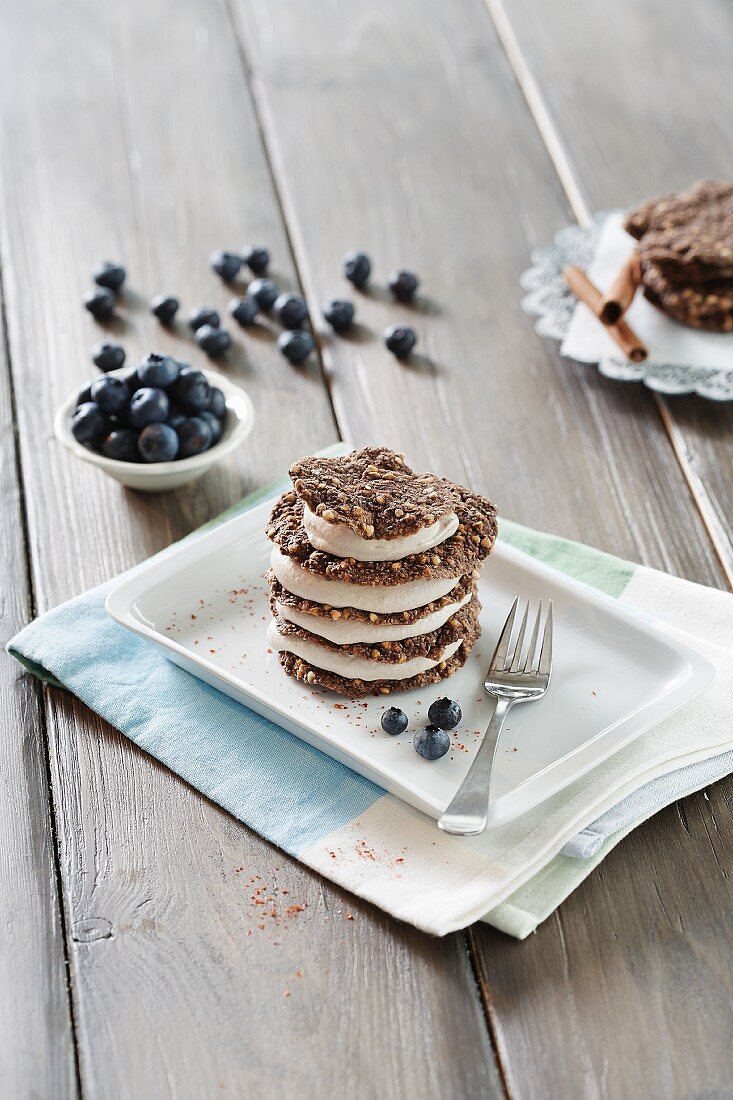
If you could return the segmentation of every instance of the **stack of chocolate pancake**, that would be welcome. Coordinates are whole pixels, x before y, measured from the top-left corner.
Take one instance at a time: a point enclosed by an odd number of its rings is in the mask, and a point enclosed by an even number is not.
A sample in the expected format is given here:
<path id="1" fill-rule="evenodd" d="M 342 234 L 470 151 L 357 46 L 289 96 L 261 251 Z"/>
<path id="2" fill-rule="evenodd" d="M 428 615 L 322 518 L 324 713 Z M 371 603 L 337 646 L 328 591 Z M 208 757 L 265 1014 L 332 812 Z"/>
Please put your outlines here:
<path id="1" fill-rule="evenodd" d="M 638 249 L 645 296 L 668 315 L 681 323 L 718 332 L 733 332 L 733 183 L 724 181 L 700 181 L 687 191 L 648 200 L 630 212 L 625 221 L 626 230 L 639 241 Z"/>
<path id="2" fill-rule="evenodd" d="M 450 676 L 465 661 L 480 632 L 476 583 L 482 562 L 493 549 L 497 528 L 495 507 L 488 500 L 433 474 L 415 474 L 400 455 L 386 448 L 370 447 L 336 458 L 305 457 L 290 469 L 294 489 L 278 498 L 266 532 L 273 544 L 269 577 L 272 618 L 267 638 L 286 672 L 300 680 L 353 698 L 422 686 Z"/>

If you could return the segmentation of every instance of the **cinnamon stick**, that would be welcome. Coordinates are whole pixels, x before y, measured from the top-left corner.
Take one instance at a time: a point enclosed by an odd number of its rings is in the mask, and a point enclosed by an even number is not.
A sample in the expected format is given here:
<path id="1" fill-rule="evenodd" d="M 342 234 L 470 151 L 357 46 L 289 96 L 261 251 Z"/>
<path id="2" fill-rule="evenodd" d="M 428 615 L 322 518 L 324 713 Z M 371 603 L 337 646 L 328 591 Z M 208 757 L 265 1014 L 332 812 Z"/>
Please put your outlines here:
<path id="1" fill-rule="evenodd" d="M 594 314 L 599 317 L 603 295 L 579 267 L 572 265 L 564 269 L 564 278 L 569 288 L 578 299 L 589 307 Z M 633 362 L 640 363 L 648 357 L 648 350 L 624 320 L 617 323 L 604 326 L 607 332 L 617 344 L 626 357 Z"/>
<path id="2" fill-rule="evenodd" d="M 632 303 L 635 294 L 641 282 L 641 264 L 639 255 L 637 250 L 633 250 L 627 260 L 618 273 L 612 285 L 602 299 L 599 315 L 602 322 L 607 325 L 616 323 L 621 319 Z"/>

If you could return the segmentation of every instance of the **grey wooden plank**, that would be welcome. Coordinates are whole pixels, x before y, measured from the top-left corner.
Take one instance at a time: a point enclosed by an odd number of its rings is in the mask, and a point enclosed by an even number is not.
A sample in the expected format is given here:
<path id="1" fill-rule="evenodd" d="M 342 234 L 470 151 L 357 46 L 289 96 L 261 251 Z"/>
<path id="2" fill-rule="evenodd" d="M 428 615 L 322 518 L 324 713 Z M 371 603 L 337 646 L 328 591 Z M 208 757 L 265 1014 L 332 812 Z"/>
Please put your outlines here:
<path id="1" fill-rule="evenodd" d="M 520 0 L 505 6 L 502 0 L 487 0 L 488 7 L 518 55 L 518 78 L 540 90 L 539 124 L 565 166 L 577 203 L 593 211 L 627 206 L 643 197 L 682 188 L 699 178 L 730 178 L 733 174 L 733 92 L 728 76 L 733 35 L 733 8 L 716 0 L 703 0 L 692 10 L 681 0 L 620 1 L 610 20 L 598 6 L 563 0 L 554 6 L 551 20 L 539 0 Z M 725 567 L 729 585 L 733 583 L 733 404 L 717 405 L 694 397 L 662 399 L 663 410 L 674 445 Z M 680 63 L 693 78 L 681 78 Z"/>
<path id="2" fill-rule="evenodd" d="M 520 313 L 517 281 L 530 253 L 573 215 L 482 4 L 321 4 L 316 11 L 291 3 L 256 2 L 235 5 L 256 96 L 312 306 L 342 288 L 339 259 L 350 246 L 370 251 L 382 285 L 357 301 L 363 328 L 353 341 L 322 335 L 331 390 L 341 427 L 357 444 L 377 439 L 401 447 L 418 463 L 466 479 L 499 500 L 501 513 L 709 583 L 725 581 L 650 394 L 608 382 L 588 368 L 563 364 Z M 505 1076 L 517 1096 L 638 1096 L 640 1080 L 651 1086 L 642 1095 L 662 1095 L 688 1042 L 685 1020 L 696 1011 L 693 1039 L 701 1043 L 680 1081 L 713 1081 L 722 1096 L 730 1065 L 725 1045 L 730 1015 L 714 1013 L 731 974 L 718 919 L 698 887 L 698 870 L 727 913 L 730 890 L 702 828 L 688 835 L 669 811 L 638 831 L 529 943 L 518 944 L 477 925 L 470 938 Z M 418 310 L 387 307 L 382 289 L 387 270 L 398 265 L 412 266 L 423 275 L 426 299 Z M 385 323 L 413 319 L 422 339 L 422 356 L 403 366 L 390 359 L 377 338 Z M 639 1065 L 627 1052 L 630 1031 L 645 1060 Z M 672 935 L 665 911 L 675 913 L 674 952 L 664 951 Z M 669 1008 L 670 995 L 682 996 L 679 1011 Z"/>
<path id="3" fill-rule="evenodd" d="M 124 259 L 130 272 L 129 312 L 119 328 L 132 361 L 154 345 L 202 362 L 184 334 L 164 336 L 137 301 L 161 290 L 176 290 L 186 309 L 203 301 L 222 307 L 229 296 L 206 269 L 210 249 L 255 237 L 269 244 L 282 285 L 295 285 L 295 273 L 225 5 L 198 0 L 105 7 L 83 0 L 63 10 L 48 0 L 9 9 L 2 38 L 2 217 L 10 340 L 16 374 L 33 571 L 39 611 L 96 583 L 172 541 L 277 473 L 294 458 L 336 438 L 332 412 L 317 364 L 296 372 L 279 358 L 268 335 L 248 336 L 224 369 L 248 386 L 258 409 L 258 426 L 241 454 L 192 487 L 162 498 L 130 494 L 59 451 L 49 438 L 53 412 L 60 400 L 89 374 L 87 350 L 99 332 L 79 306 L 92 261 L 108 256 Z M 346 1094 L 370 1097 L 496 1095 L 501 1086 L 462 936 L 439 942 L 397 925 L 301 868 L 201 798 L 67 696 L 48 693 L 52 772 L 83 1084 L 89 1095 L 109 1097 L 256 1095 Z M 256 875 L 274 898 L 276 914 L 259 929 L 248 880 Z"/>
<path id="4" fill-rule="evenodd" d="M 0 972 L 0 1041 L 1 1091 L 8 1097 L 39 1096 L 63 1100 L 78 1093 L 60 901 L 56 874 L 45 744 L 45 726 L 40 687 L 21 674 L 20 667 L 5 651 L 6 642 L 31 618 L 31 604 L 17 467 L 10 380 L 6 360 L 3 326 L 0 320 L 0 558 L 3 563 L 0 602 L 0 835 L 3 841 L 0 862 Z"/>

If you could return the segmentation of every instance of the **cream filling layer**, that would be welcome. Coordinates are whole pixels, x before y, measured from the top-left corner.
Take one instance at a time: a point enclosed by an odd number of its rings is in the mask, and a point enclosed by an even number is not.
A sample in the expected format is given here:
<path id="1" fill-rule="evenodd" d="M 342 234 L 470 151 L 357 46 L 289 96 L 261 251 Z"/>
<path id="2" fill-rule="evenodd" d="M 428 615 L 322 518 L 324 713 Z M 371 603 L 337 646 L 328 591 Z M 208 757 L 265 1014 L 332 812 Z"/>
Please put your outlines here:
<path id="1" fill-rule="evenodd" d="M 386 641 L 397 641 L 433 632 L 439 629 L 459 610 L 469 602 L 474 593 L 470 592 L 459 601 L 447 605 L 414 622 L 397 624 L 385 624 L 366 622 L 350 619 L 334 619 L 321 616 L 308 614 L 290 607 L 280 601 L 276 601 L 276 608 L 279 616 L 301 628 L 339 645 L 365 642 L 374 643 Z"/>
<path id="2" fill-rule="evenodd" d="M 407 679 L 429 670 L 454 654 L 462 643 L 462 638 L 446 646 L 437 660 L 423 657 L 413 658 L 400 664 L 393 664 L 338 652 L 314 642 L 294 636 L 284 635 L 279 632 L 275 620 L 271 620 L 268 629 L 268 642 L 272 650 L 289 652 L 303 659 L 316 668 L 334 673 L 347 679 L 358 679 L 366 681 Z"/>
<path id="3" fill-rule="evenodd" d="M 411 581 L 391 586 L 372 586 L 334 580 L 314 574 L 300 566 L 293 558 L 284 554 L 274 544 L 271 555 L 271 567 L 280 584 L 288 591 L 304 599 L 337 607 L 352 607 L 377 613 L 393 613 L 423 606 L 449 593 L 460 581 L 461 577 Z"/>
<path id="4" fill-rule="evenodd" d="M 409 555 L 426 552 L 452 536 L 458 528 L 459 521 L 455 512 L 442 517 L 437 522 L 410 535 L 393 539 L 366 539 L 345 525 L 329 523 L 304 505 L 303 524 L 309 540 L 315 548 L 338 557 L 352 557 L 360 561 L 388 561 L 399 560 Z"/>

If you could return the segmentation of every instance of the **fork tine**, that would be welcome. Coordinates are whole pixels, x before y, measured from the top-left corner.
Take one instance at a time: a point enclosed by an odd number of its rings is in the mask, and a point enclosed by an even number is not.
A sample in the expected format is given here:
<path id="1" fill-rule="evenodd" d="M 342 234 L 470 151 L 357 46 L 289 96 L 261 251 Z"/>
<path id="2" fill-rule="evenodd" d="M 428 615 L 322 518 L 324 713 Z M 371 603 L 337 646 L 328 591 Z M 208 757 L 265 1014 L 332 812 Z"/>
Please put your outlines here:
<path id="1" fill-rule="evenodd" d="M 514 601 L 501 633 L 492 659 L 490 668 L 492 671 L 503 670 L 508 647 L 516 616 L 519 600 L 517 596 Z"/>
<path id="2" fill-rule="evenodd" d="M 527 673 L 534 668 L 537 662 L 536 654 L 540 623 L 542 614 L 542 600 L 540 600 L 535 622 L 528 648 L 525 663 L 522 672 Z"/>
<path id="3" fill-rule="evenodd" d="M 552 645 L 553 623 L 553 607 L 552 600 L 549 600 L 549 606 L 544 630 L 542 646 L 540 654 L 538 671 L 539 675 L 546 676 L 550 675 L 552 663 Z"/>
<path id="4" fill-rule="evenodd" d="M 522 620 L 514 652 L 513 659 L 509 671 L 512 672 L 517 672 L 519 668 L 525 634 L 528 622 L 529 613 L 532 600 L 528 600 Z"/>

